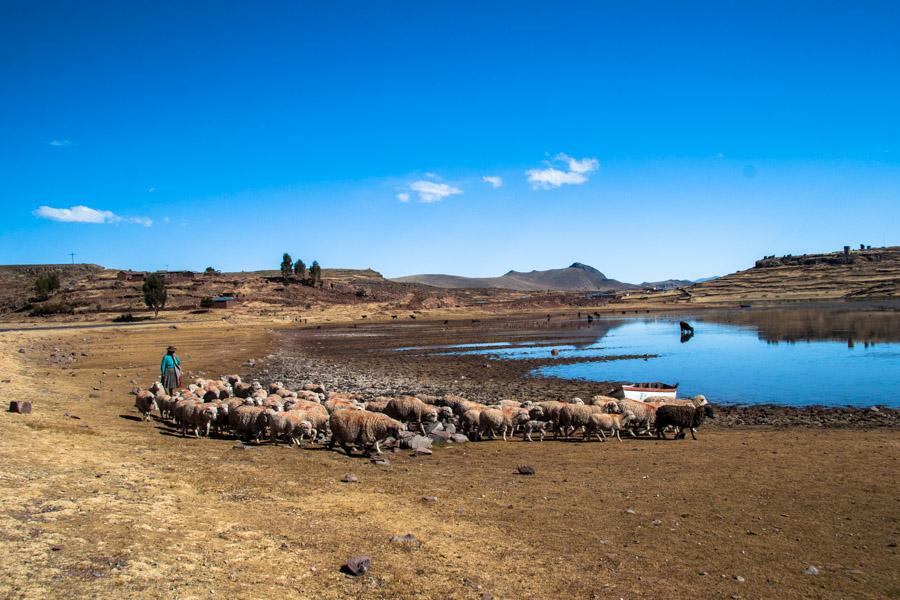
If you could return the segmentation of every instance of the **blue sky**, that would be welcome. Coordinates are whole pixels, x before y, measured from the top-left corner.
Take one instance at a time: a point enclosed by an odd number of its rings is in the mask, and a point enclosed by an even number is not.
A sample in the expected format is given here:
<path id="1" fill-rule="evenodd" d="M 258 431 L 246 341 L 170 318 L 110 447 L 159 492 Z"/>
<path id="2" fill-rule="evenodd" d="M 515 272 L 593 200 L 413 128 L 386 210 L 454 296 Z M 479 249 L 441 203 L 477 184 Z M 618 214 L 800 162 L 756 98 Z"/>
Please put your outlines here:
<path id="1" fill-rule="evenodd" d="M 389 276 L 443 272 L 482 276 L 585 262 L 625 281 L 702 277 L 745 268 L 762 255 L 835 250 L 844 244 L 900 244 L 900 5 L 894 2 L 496 2 L 190 2 L 30 2 L 7 0 L 0 7 L 0 263 L 65 262 L 73 250 L 77 260 L 134 269 L 215 267 L 230 270 L 276 268 L 284 251 L 325 266 L 372 267 Z"/>

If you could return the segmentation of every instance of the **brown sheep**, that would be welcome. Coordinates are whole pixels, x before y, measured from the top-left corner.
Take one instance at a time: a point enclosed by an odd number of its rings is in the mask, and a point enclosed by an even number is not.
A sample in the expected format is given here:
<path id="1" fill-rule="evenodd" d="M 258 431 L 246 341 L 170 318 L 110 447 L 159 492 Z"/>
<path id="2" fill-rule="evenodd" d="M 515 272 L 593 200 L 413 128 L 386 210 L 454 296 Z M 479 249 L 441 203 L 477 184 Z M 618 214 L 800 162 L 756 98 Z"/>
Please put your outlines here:
<path id="1" fill-rule="evenodd" d="M 423 402 L 414 396 L 398 396 L 390 400 L 385 407 L 384 413 L 390 417 L 405 423 L 415 423 L 419 428 L 422 434 L 426 434 L 424 423 L 432 423 L 437 421 L 438 413 L 436 408 Z"/>
<path id="2" fill-rule="evenodd" d="M 258 442 L 265 428 L 265 418 L 264 414 L 267 409 L 262 407 L 247 405 L 242 405 L 235 408 L 229 415 L 229 425 L 236 436 L 243 439 L 250 439 Z"/>
<path id="3" fill-rule="evenodd" d="M 150 419 L 152 410 L 160 410 L 155 397 L 154 394 L 148 391 L 141 391 L 136 395 L 135 406 L 142 415 L 142 420 L 146 421 Z"/>
<path id="4" fill-rule="evenodd" d="M 323 403 L 329 413 L 333 413 L 338 410 L 349 409 L 362 410 L 362 407 L 353 400 L 349 400 L 337 398 L 330 398 Z"/>
<path id="5" fill-rule="evenodd" d="M 558 413 L 557 432 L 562 432 L 563 436 L 567 438 L 581 428 L 586 428 L 589 423 L 591 415 L 597 413 L 603 413 L 604 407 L 592 405 L 566 404 Z"/>
<path id="6" fill-rule="evenodd" d="M 634 413 L 629 410 L 622 414 L 611 414 L 602 412 L 590 414 L 588 423 L 585 427 L 584 432 L 584 440 L 588 440 L 591 435 L 595 435 L 605 443 L 606 437 L 604 430 L 610 431 L 610 435 L 614 435 L 621 442 L 621 438 L 619 432 L 628 425 L 629 421 L 634 418 Z"/>
<path id="7" fill-rule="evenodd" d="M 656 417 L 657 407 L 652 404 L 630 399 L 617 400 L 619 414 L 629 410 L 635 415 L 634 419 L 629 423 L 629 430 L 634 437 L 636 429 L 638 433 L 648 433 L 653 427 Z"/>
<path id="8" fill-rule="evenodd" d="M 298 447 L 302 447 L 302 442 L 305 437 L 314 437 L 315 431 L 311 423 L 304 419 L 303 411 L 294 411 L 280 412 L 268 410 L 265 413 L 272 443 L 277 445 L 279 436 L 286 436 L 289 446 L 293 446 L 296 443 Z"/>
<path id="9" fill-rule="evenodd" d="M 515 427 L 528 421 L 529 415 L 527 409 L 519 408 L 507 407 L 505 408 L 488 408 L 482 411 L 479 416 L 479 433 L 482 437 L 486 432 L 490 433 L 491 438 L 493 439 L 497 430 L 501 431 L 503 440 L 507 442 L 507 431 L 511 435 L 515 432 Z"/>
<path id="10" fill-rule="evenodd" d="M 381 453 L 379 442 L 389 437 L 399 438 L 400 432 L 406 429 L 404 424 L 384 414 L 367 411 L 349 410 L 338 410 L 331 414 L 329 422 L 332 434 L 328 446 L 330 450 L 336 443 L 340 444 L 348 456 L 352 455 L 351 446 L 361 447 L 367 456 L 373 446 L 377 454 Z"/>

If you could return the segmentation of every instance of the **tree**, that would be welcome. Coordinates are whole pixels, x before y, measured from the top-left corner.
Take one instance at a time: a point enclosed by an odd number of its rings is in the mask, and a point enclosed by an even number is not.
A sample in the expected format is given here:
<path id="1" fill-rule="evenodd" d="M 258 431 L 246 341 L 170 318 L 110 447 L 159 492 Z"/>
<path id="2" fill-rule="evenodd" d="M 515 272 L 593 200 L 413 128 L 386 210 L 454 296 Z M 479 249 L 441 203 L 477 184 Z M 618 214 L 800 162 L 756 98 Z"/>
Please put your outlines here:
<path id="1" fill-rule="evenodd" d="M 156 317 L 160 309 L 165 307 L 167 294 L 164 278 L 160 273 L 154 273 L 147 276 L 142 287 L 145 303 L 148 308 L 152 308 L 155 312 Z"/>
<path id="2" fill-rule="evenodd" d="M 204 309 L 209 309 L 214 307 L 214 302 L 212 297 L 206 297 L 202 298 L 200 302 L 200 307 Z"/>
<path id="3" fill-rule="evenodd" d="M 48 299 L 51 293 L 60 287 L 59 277 L 57 273 L 48 273 L 39 276 L 35 281 L 34 286 L 34 290 L 39 299 Z"/>
<path id="4" fill-rule="evenodd" d="M 321 268 L 318 262 L 314 260 L 311 265 L 309 269 L 309 275 L 312 280 L 313 286 L 317 285 L 321 280 Z"/>
<path id="5" fill-rule="evenodd" d="M 284 253 L 282 262 L 280 268 L 283 279 L 286 281 L 289 279 L 292 273 L 293 266 L 293 262 L 291 257 L 289 253 Z"/>
<path id="6" fill-rule="evenodd" d="M 298 259 L 294 265 L 293 269 L 296 276 L 302 280 L 307 277 L 307 268 L 305 264 L 302 259 Z"/>
<path id="7" fill-rule="evenodd" d="M 213 274 L 216 273 L 216 269 L 210 266 L 205 269 L 205 273 L 209 274 Z"/>

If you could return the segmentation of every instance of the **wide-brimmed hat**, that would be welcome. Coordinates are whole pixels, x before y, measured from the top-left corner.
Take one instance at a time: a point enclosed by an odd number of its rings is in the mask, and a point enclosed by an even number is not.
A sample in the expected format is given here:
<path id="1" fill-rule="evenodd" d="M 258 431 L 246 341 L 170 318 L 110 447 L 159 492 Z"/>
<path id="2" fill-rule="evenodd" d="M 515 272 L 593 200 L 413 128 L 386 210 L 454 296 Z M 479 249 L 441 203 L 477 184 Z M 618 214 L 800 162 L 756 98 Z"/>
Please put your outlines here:
<path id="1" fill-rule="evenodd" d="M 177 351 L 175 350 L 177 349 L 173 346 L 168 346 L 166 350 L 168 354 L 169 353 Z"/>

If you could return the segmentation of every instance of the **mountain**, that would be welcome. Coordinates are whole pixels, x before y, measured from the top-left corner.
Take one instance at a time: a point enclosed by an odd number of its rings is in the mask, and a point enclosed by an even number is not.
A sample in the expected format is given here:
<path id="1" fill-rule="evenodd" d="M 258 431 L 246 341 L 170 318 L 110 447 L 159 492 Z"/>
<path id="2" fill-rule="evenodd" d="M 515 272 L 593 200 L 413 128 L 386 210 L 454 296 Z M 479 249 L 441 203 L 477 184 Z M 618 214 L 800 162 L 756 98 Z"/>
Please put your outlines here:
<path id="1" fill-rule="evenodd" d="M 417 283 L 442 288 L 472 289 L 477 288 L 497 288 L 524 291 L 558 290 L 565 291 L 599 291 L 636 289 L 636 286 L 608 278 L 600 271 L 588 265 L 576 262 L 565 268 L 526 272 L 510 271 L 500 277 L 476 278 L 439 274 L 427 274 L 406 276 L 392 279 L 392 281 L 403 283 Z"/>
<path id="2" fill-rule="evenodd" d="M 653 282 L 645 282 L 640 284 L 640 287 L 645 289 L 649 288 L 659 290 L 665 290 L 688 286 L 692 285 L 694 282 L 687 280 L 668 279 L 668 280 Z"/>

